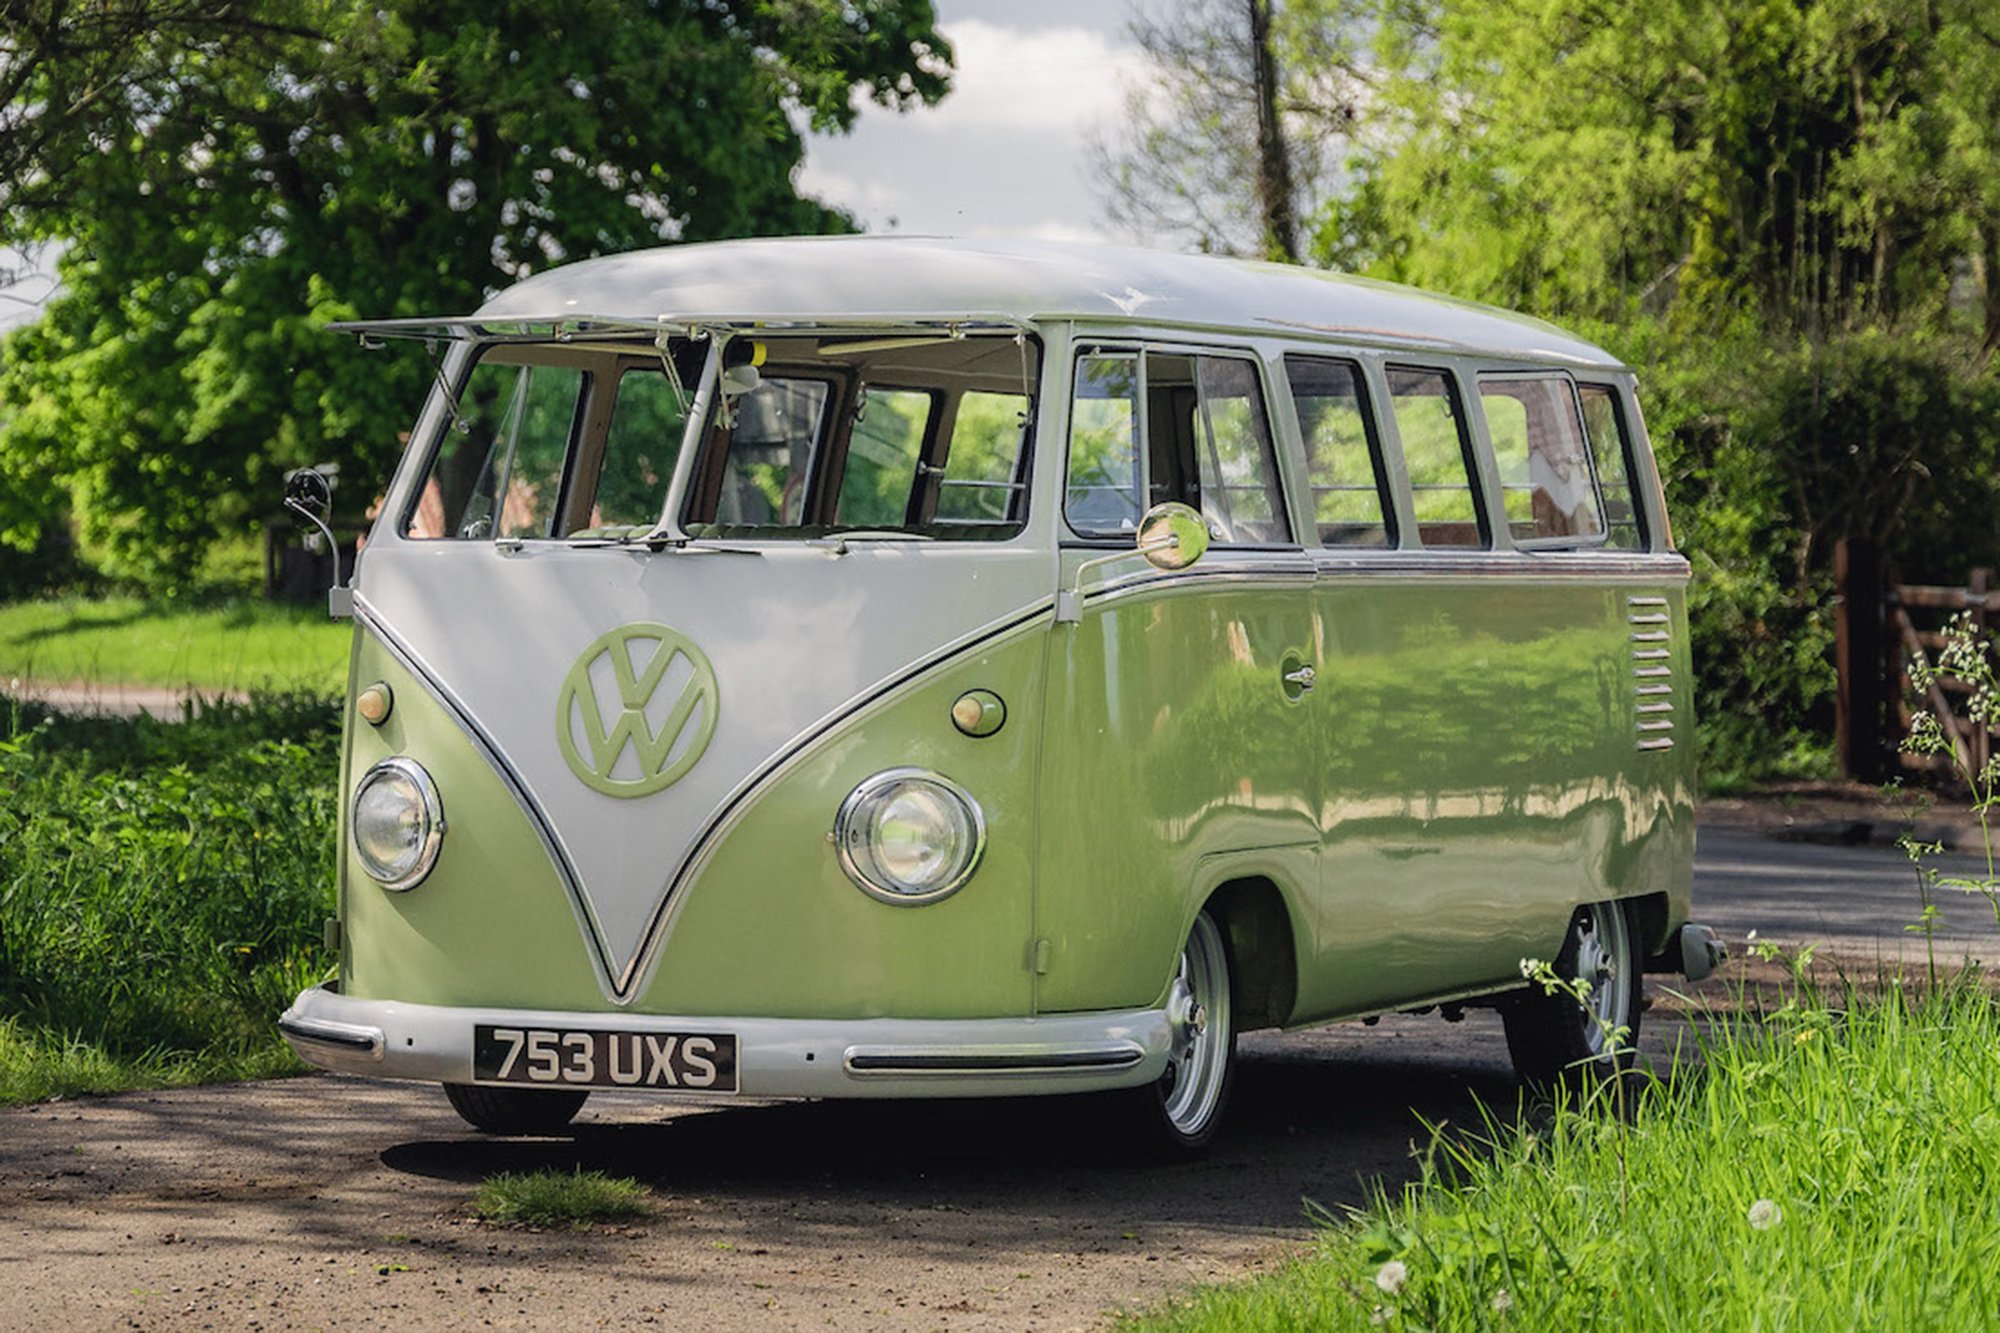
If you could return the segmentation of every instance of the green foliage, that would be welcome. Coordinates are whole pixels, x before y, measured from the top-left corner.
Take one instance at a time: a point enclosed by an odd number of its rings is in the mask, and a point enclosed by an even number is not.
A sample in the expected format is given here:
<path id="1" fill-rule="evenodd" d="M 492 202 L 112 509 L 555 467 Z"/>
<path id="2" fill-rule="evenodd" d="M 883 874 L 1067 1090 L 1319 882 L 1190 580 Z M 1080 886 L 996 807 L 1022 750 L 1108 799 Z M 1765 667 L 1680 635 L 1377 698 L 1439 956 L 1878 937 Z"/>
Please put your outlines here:
<path id="1" fill-rule="evenodd" d="M 18 1100 L 124 1081 L 161 1082 L 296 1069 L 276 1036 L 275 1019 L 301 988 L 318 981 L 333 961 L 321 945 L 321 924 L 331 908 L 339 709 L 324 699 L 298 695 L 249 706 L 218 706 L 187 722 L 63 718 L 0 702 L 0 880 L 0 1095 Z"/>
<path id="2" fill-rule="evenodd" d="M 904 107 L 942 96 L 948 55 L 926 0 L 580 0 L 560 6 L 395 0 L 385 5 L 138 0 L 95 23 L 96 10 L 38 4 L 0 16 L 0 93 L 0 242 L 65 237 L 61 292 L 41 319 L 0 343 L 0 538 L 23 547 L 66 492 L 90 542 L 106 545 L 117 570 L 179 564 L 205 539 L 269 511 L 282 468 L 335 460 L 349 484 L 340 505 L 356 515 L 382 487 L 427 368 L 417 358 L 366 358 L 319 331 L 331 319 L 463 312 L 493 289 L 561 260 L 679 239 L 845 229 L 848 220 L 794 193 L 801 144 L 785 108 L 799 106 L 821 130 L 849 126 L 859 97 Z"/>
<path id="3" fill-rule="evenodd" d="M 481 1185 L 470 1207 L 476 1216 L 487 1222 L 536 1226 L 584 1226 L 594 1221 L 642 1218 L 648 1214 L 648 1189 L 633 1180 L 580 1169 L 570 1173 L 546 1169 L 533 1172 L 507 1172 L 489 1178 Z"/>
<path id="4" fill-rule="evenodd" d="M 1350 1218 L 1332 1222 L 1318 1249 L 1269 1279 L 1203 1291 L 1157 1318 L 1127 1322 L 1129 1330 L 1400 1329 L 1588 1329 L 1987 1328 L 2000 1293 L 1987 1258 L 2000 1240 L 1990 1192 L 2000 1164 L 2000 1011 L 1984 986 L 1969 984 L 1907 999 L 1899 989 L 1866 1006 L 1850 994 L 1831 1004 L 1806 989 L 1768 1019 L 1728 1019 L 1702 1041 L 1702 1066 L 1646 1090 L 1628 1123 L 1576 1104 L 1515 1121 L 1489 1121 L 1484 1135 L 1436 1134 L 1417 1183 Z"/>

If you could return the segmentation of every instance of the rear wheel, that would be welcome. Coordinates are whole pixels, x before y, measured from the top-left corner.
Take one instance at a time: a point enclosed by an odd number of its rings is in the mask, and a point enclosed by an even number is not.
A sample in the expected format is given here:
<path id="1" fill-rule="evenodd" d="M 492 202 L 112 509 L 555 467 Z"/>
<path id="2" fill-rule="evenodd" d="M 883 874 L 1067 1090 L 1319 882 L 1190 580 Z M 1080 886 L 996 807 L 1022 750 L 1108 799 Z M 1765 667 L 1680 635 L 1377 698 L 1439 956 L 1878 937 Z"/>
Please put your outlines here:
<path id="1" fill-rule="evenodd" d="M 446 1083 L 443 1089 L 454 1110 L 474 1129 L 497 1135 L 539 1135 L 559 1133 L 567 1127 L 589 1096 L 584 1091 L 501 1088 Z"/>
<path id="2" fill-rule="evenodd" d="M 1546 995 L 1538 983 L 1500 1007 L 1511 1057 L 1520 1076 L 1529 1083 L 1550 1084 L 1565 1078 L 1599 1079 L 1613 1076 L 1631 1064 L 1640 1021 L 1641 970 L 1636 948 L 1636 921 L 1625 903 L 1610 900 L 1578 907 L 1554 964 L 1555 973 L 1566 982 L 1583 982 L 1583 998 L 1564 991 Z"/>
<path id="3" fill-rule="evenodd" d="M 1159 1144 L 1173 1151 L 1192 1152 L 1208 1145 L 1219 1128 L 1234 1080 L 1235 1034 L 1232 1004 L 1232 962 L 1225 932 L 1213 916 L 1204 910 L 1195 920 L 1169 990 L 1166 1008 L 1170 1032 L 1168 1065 L 1158 1082 L 1132 1092 Z"/>

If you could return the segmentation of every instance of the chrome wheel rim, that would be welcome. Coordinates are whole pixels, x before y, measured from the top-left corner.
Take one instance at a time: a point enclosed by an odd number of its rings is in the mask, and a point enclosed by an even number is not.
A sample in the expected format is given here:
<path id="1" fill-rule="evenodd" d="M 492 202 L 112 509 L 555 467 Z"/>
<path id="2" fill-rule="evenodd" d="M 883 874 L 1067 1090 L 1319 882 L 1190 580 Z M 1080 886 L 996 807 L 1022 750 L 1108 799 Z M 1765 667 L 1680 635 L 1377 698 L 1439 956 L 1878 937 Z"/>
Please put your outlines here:
<path id="1" fill-rule="evenodd" d="M 1624 971 L 1630 966 L 1630 943 L 1625 914 L 1617 903 L 1598 903 L 1584 910 L 1576 952 L 1576 976 L 1589 986 L 1584 1041 L 1593 1058 L 1604 1059 L 1613 1053 L 1613 1033 L 1631 1025 L 1631 990 Z"/>
<path id="2" fill-rule="evenodd" d="M 1231 1031 L 1228 963 L 1220 932 L 1208 914 L 1197 916 L 1168 995 L 1167 1014 L 1171 1039 L 1167 1069 L 1161 1083 L 1164 1116 L 1175 1131 L 1189 1138 L 1200 1134 L 1216 1114 L 1224 1091 Z"/>

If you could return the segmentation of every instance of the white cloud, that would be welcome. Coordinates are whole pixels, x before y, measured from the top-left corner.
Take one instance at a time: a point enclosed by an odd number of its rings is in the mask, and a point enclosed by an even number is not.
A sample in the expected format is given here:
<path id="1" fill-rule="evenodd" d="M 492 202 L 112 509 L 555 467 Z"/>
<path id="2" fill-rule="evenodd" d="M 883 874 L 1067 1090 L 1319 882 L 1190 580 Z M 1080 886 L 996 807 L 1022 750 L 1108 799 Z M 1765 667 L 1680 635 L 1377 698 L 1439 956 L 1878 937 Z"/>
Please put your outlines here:
<path id="1" fill-rule="evenodd" d="M 868 229 L 958 235 L 1003 233 L 1051 239 L 1103 239 L 1109 235 L 1088 163 L 1087 142 L 1114 125 L 1124 112 L 1125 87 L 1138 84 L 1145 65 L 1137 49 L 1119 33 L 1066 23 L 1040 27 L 1012 26 L 983 17 L 953 20 L 947 12 L 938 26 L 954 47 L 953 91 L 936 107 L 898 114 L 867 106 L 850 136 L 812 137 L 797 184 L 804 193 L 853 212 Z"/>

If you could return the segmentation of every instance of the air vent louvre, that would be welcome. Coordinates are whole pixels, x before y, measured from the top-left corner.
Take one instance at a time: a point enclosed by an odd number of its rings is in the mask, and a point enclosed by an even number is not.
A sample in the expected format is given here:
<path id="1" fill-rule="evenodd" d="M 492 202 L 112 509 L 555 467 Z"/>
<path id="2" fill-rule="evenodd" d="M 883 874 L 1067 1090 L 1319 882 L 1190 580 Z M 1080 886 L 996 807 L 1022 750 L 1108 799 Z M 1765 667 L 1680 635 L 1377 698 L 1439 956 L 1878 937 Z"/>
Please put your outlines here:
<path id="1" fill-rule="evenodd" d="M 1636 701 L 1635 707 L 1637 746 L 1640 751 L 1664 751 L 1674 748 L 1674 721 L 1676 684 L 1671 664 L 1671 621 L 1667 599 L 1660 597 L 1632 597 L 1627 599 Z"/>

